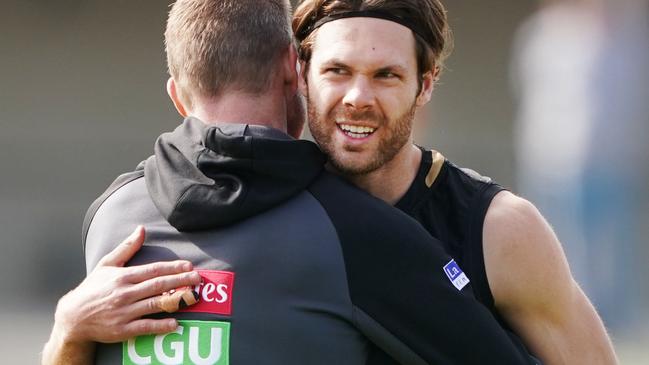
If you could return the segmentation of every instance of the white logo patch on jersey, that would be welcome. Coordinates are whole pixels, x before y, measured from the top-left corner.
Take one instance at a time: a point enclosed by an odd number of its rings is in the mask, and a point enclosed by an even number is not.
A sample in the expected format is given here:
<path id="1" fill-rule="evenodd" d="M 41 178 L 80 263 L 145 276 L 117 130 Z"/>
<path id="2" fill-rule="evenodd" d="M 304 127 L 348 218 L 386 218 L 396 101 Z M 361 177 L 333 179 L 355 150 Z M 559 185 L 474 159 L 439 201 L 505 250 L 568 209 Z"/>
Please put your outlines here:
<path id="1" fill-rule="evenodd" d="M 456 288 L 460 290 L 466 286 L 470 282 L 467 276 L 463 272 L 453 258 L 452 260 L 443 267 L 444 271 L 449 279 Z"/>

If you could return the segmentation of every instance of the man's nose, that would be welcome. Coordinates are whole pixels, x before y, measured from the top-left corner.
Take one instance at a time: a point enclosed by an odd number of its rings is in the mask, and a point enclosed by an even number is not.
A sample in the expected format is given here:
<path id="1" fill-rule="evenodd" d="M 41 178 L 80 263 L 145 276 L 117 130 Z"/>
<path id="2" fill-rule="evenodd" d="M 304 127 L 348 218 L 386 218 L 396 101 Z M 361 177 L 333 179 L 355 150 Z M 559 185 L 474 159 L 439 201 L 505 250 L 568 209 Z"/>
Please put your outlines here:
<path id="1" fill-rule="evenodd" d="M 371 80 L 369 80 L 365 77 L 358 76 L 353 78 L 343 98 L 343 104 L 347 107 L 351 107 L 358 110 L 366 110 L 374 107 L 375 101 L 375 95 L 371 84 Z"/>

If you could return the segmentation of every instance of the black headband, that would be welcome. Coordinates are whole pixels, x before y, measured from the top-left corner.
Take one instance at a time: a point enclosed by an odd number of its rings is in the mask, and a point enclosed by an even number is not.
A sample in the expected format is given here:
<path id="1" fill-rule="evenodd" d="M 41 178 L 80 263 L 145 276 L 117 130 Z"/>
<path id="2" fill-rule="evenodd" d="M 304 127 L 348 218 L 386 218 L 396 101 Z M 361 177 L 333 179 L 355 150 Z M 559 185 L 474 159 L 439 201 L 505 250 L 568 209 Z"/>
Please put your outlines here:
<path id="1" fill-rule="evenodd" d="M 432 48 L 432 41 L 426 35 L 426 31 L 414 23 L 404 18 L 392 14 L 385 11 L 373 10 L 363 10 L 361 11 L 354 11 L 335 13 L 320 19 L 311 26 L 303 30 L 298 36 L 302 40 L 318 28 L 324 24 L 336 20 L 357 17 L 366 17 L 382 19 L 398 23 L 408 28 L 416 34 L 418 35 Z"/>

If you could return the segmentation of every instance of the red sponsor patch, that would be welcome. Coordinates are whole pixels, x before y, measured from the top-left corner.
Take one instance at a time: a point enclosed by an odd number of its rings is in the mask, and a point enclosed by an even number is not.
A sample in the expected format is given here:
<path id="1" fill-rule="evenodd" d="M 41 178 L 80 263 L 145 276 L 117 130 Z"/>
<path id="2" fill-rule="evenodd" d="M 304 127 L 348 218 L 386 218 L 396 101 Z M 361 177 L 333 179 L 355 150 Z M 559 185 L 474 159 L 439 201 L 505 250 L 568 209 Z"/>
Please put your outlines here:
<path id="1" fill-rule="evenodd" d="M 192 312 L 209 313 L 225 315 L 231 315 L 232 311 L 232 292 L 234 280 L 234 273 L 232 272 L 209 270 L 196 270 L 202 278 L 202 283 L 194 289 L 199 293 L 199 302 L 194 305 L 179 311 L 180 312 Z"/>

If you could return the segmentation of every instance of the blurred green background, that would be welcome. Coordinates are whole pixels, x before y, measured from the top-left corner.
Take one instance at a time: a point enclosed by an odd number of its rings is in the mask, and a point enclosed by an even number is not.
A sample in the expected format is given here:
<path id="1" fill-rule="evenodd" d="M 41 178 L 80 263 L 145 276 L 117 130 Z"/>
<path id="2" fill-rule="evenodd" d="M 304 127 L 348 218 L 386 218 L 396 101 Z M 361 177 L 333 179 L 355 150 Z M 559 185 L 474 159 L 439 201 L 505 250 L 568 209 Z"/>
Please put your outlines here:
<path id="1" fill-rule="evenodd" d="M 172 129 L 181 121 L 165 93 L 166 72 L 163 38 L 168 3 L 159 1 L 1 0 L 0 23 L 0 162 L 3 170 L 0 186 L 0 268 L 0 324 L 0 352 L 10 357 L 2 363 L 37 364 L 39 351 L 48 336 L 57 299 L 81 280 L 85 273 L 80 237 L 81 223 L 87 207 L 118 174 L 131 169 L 150 154 L 157 135 Z M 525 132 L 525 100 L 537 94 L 527 91 L 535 81 L 526 79 L 526 58 L 517 55 L 528 36 L 523 29 L 540 5 L 537 1 L 521 0 L 470 1 L 446 0 L 456 46 L 430 106 L 419 114 L 418 143 L 438 150 L 458 164 L 484 173 L 534 201 L 534 193 L 526 194 L 522 172 L 528 164 L 519 142 Z M 625 160 L 640 174 L 632 178 L 640 183 L 640 193 L 635 195 L 634 219 L 645 219 L 631 241 L 628 260 L 605 255 L 603 265 L 612 266 L 607 277 L 619 291 L 593 294 L 612 299 L 619 308 L 606 311 L 605 319 L 611 328 L 617 351 L 624 364 L 649 364 L 649 321 L 645 264 L 647 259 L 646 236 L 649 217 L 646 201 L 647 161 L 640 153 Z M 568 258 L 587 280 L 591 262 L 583 247 Z M 572 54 L 560 50 L 551 53 L 537 52 L 535 59 L 541 68 L 557 59 L 571 59 Z M 629 134 L 646 140 L 647 114 L 636 113 L 629 118 L 641 119 L 640 127 Z M 645 90 L 627 90 L 622 86 L 614 95 L 641 95 L 639 104 L 646 105 Z M 610 140 L 595 140 L 603 157 Z M 553 226 L 563 219 L 546 214 Z M 613 29 L 616 23 L 604 21 L 602 29 Z M 552 86 L 566 91 L 556 76 Z M 610 57 L 625 56 L 624 48 Z M 552 138 L 545 145 L 549 150 L 554 148 Z M 625 145 L 638 143 L 621 137 Z M 626 66 L 613 64 L 615 70 Z M 629 79 L 638 81 L 637 73 Z M 584 168 L 586 178 L 591 170 Z"/>

